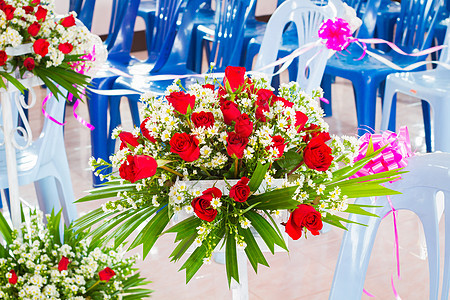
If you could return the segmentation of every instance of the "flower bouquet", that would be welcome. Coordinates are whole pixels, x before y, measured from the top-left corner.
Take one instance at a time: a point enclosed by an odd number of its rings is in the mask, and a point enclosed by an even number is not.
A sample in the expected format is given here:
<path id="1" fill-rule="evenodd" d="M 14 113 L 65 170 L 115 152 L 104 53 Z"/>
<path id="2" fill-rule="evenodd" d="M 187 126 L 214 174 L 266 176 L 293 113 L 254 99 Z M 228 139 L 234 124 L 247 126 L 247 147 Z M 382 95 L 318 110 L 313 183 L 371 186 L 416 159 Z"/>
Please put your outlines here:
<path id="1" fill-rule="evenodd" d="M 76 225 L 82 230 L 101 222 L 101 226 L 91 232 L 92 237 L 113 239 L 116 246 L 122 244 L 132 232 L 138 231 L 130 249 L 142 244 L 145 257 L 161 233 L 176 233 L 177 244 L 170 257 L 176 262 L 186 253 L 191 253 L 181 268 L 186 270 L 186 277 L 188 282 L 201 266 L 210 261 L 213 251 L 224 249 L 228 281 L 233 278 L 239 282 L 237 252 L 243 249 L 256 272 L 258 264 L 269 266 L 257 241 L 262 241 L 273 254 L 276 245 L 288 251 L 282 230 L 295 240 L 306 234 L 319 235 L 324 222 L 345 229 L 344 222 L 348 222 L 340 212 L 368 214 L 360 205 L 348 203 L 348 198 L 393 194 L 397 193 L 379 184 L 398 177 L 398 169 L 370 176 L 348 179 L 380 151 L 369 151 L 366 157 L 354 163 L 354 159 L 358 155 L 359 143 L 357 138 L 330 136 L 319 103 L 322 91 L 314 91 L 311 95 L 304 93 L 296 83 L 282 84 L 275 96 L 266 78 L 257 76 L 247 77 L 243 67 L 227 67 L 223 85 L 217 88 L 212 84 L 193 84 L 186 90 L 176 82 L 167 89 L 165 97 L 157 98 L 150 92 L 142 96 L 144 121 L 130 133 L 119 128 L 114 133 L 121 141 L 120 150 L 111 157 L 111 163 L 91 158 L 91 166 L 98 174 L 111 166 L 119 170 L 106 176 L 107 186 L 92 191 L 79 201 L 113 198 L 102 206 L 77 220 Z M 289 210 L 289 218 L 284 220 L 279 216 Z M 171 219 L 177 222 L 166 230 Z"/>
<path id="2" fill-rule="evenodd" d="M 137 257 L 124 258 L 122 253 L 106 245 L 101 241 L 91 241 L 86 238 L 86 233 L 75 234 L 72 227 L 64 229 L 64 234 L 60 236 L 60 225 L 61 213 L 47 215 L 47 224 L 44 225 L 42 212 L 36 211 L 30 213 L 26 221 L 23 212 L 21 217 L 24 222 L 19 231 L 10 228 L 4 217 L 0 213 L 0 231 L 7 245 L 0 243 L 0 299 L 71 299 L 75 300 L 88 299 L 141 299 L 150 295 L 151 291 L 139 287 L 148 283 L 140 275 L 133 266 Z"/>
<path id="3" fill-rule="evenodd" d="M 87 86 L 89 77 L 80 70 L 81 64 L 83 69 L 89 68 L 93 61 L 85 57 L 93 52 L 94 43 L 98 37 L 90 33 L 85 26 L 77 26 L 74 12 L 64 17 L 59 17 L 54 14 L 53 0 L 0 0 L 0 80 L 0 87 L 7 88 L 4 80 L 11 83 L 22 92 L 26 89 L 19 80 L 27 77 L 31 73 L 40 78 L 55 96 L 61 95 L 65 97 L 59 89 L 58 85 L 80 99 L 80 93 Z"/>

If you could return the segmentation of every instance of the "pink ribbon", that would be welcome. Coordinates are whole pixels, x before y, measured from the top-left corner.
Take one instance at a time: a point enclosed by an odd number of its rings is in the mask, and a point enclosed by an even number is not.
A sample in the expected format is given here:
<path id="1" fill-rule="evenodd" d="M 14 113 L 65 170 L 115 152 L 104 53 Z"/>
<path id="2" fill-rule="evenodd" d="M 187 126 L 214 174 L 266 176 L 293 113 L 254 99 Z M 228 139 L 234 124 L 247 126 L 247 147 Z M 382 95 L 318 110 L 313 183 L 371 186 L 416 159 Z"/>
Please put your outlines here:
<path id="1" fill-rule="evenodd" d="M 42 103 L 42 112 L 45 118 L 47 118 L 57 124 L 63 126 L 67 123 L 66 122 L 62 123 L 58 121 L 49 114 L 46 111 L 44 107 L 47 101 L 51 98 L 53 94 L 50 92 L 44 99 Z"/>
<path id="2" fill-rule="evenodd" d="M 390 131 L 386 131 L 381 134 L 375 134 L 365 133 L 360 139 L 362 143 L 359 154 L 355 159 L 355 162 L 365 157 L 370 145 L 370 140 L 372 142 L 374 152 L 388 144 L 377 156 L 370 161 L 359 171 L 350 178 L 354 178 L 402 168 L 407 166 L 407 159 L 413 155 L 411 149 L 409 135 L 407 127 L 403 125 L 400 129 L 398 134 Z M 394 238 L 394 250 L 397 266 L 397 275 L 400 280 L 400 268 L 399 247 L 399 243 L 397 221 L 397 211 L 394 207 L 389 195 L 387 199 L 390 206 L 391 210 L 383 219 L 391 213 L 393 216 Z M 396 299 L 401 299 L 395 288 L 393 280 L 393 276 L 391 276 L 391 285 Z M 364 290 L 367 295 L 374 297 L 365 290 Z"/>

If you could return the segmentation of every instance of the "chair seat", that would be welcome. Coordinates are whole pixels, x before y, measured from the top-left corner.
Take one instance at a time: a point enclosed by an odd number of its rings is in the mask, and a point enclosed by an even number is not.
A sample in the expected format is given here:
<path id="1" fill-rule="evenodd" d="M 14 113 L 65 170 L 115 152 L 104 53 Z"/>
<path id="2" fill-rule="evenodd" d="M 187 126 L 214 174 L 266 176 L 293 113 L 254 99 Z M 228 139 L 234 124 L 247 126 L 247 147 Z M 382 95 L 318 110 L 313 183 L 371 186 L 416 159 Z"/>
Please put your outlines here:
<path id="1" fill-rule="evenodd" d="M 411 72 L 397 73 L 390 75 L 389 80 L 395 81 L 395 84 L 403 86 L 409 88 L 410 92 L 418 97 L 423 97 L 427 95 L 432 95 L 438 97 L 448 97 L 450 90 L 449 81 L 450 75 L 450 71 L 445 69 L 434 69 L 429 71 Z"/>

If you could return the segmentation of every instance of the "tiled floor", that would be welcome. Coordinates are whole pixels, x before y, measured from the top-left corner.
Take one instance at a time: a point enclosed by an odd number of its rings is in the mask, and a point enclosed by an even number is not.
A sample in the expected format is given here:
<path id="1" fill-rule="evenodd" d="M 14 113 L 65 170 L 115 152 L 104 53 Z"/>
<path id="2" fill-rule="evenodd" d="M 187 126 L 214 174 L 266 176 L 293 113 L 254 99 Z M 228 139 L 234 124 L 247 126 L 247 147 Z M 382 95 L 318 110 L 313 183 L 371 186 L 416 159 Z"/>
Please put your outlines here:
<path id="1" fill-rule="evenodd" d="M 249 264 L 248 273 L 250 299 L 327 299 L 330 289 L 343 231 L 339 229 L 332 229 L 323 235 L 289 242 L 290 252 L 265 255 L 271 267 L 261 267 L 256 275 Z M 153 282 L 147 286 L 154 290 L 153 299 L 231 299 L 231 293 L 227 286 L 224 266 L 216 263 L 203 267 L 187 286 L 185 282 L 185 273 L 177 271 L 183 263 L 170 263 L 168 257 L 173 247 L 173 235 L 162 236 L 147 258 L 139 264 L 141 272 Z M 402 299 L 428 299 L 428 272 L 427 261 L 419 258 L 418 232 L 419 228 L 416 216 L 401 211 L 399 217 L 401 280 L 394 277 L 395 286 Z M 382 222 L 372 254 L 372 258 L 364 287 L 378 299 L 395 299 L 390 283 L 391 277 L 395 272 L 395 261 L 393 255 L 393 232 L 392 219 L 388 217 Z M 90 153 L 90 131 L 75 120 L 69 106 L 66 113 L 67 124 L 65 128 L 66 146 L 76 198 L 82 197 L 91 187 L 91 175 L 87 163 Z M 354 135 L 356 131 L 356 118 L 351 86 L 348 82 L 338 79 L 334 86 L 333 117 L 327 118 L 332 133 Z M 414 150 L 423 152 L 423 128 L 419 102 L 415 99 L 400 97 L 398 110 L 399 114 L 398 123 L 408 125 Z M 43 123 L 43 118 L 38 106 L 31 111 L 33 129 L 36 137 Z M 22 196 L 31 203 L 35 202 L 33 185 L 22 188 Z M 77 204 L 78 212 L 82 214 L 100 205 L 100 203 L 91 203 Z M 81 105 L 77 112 L 88 120 L 87 105 Z M 131 128 L 130 118 L 125 114 L 124 128 Z M 127 107 L 123 104 L 122 109 L 127 112 Z M 363 299 L 370 299 L 363 294 Z"/>

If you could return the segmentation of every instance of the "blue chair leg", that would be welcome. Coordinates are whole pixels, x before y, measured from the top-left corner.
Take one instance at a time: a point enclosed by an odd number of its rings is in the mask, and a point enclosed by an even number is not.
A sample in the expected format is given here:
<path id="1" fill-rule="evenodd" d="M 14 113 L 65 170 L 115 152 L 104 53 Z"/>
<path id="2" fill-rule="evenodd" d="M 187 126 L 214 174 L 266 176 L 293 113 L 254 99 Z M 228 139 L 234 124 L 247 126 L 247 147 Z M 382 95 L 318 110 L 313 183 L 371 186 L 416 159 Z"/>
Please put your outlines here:
<path id="1" fill-rule="evenodd" d="M 367 77 L 361 80 L 357 80 L 353 81 L 354 90 L 356 94 L 355 101 L 357 113 L 358 131 L 358 135 L 361 136 L 368 132 L 374 132 L 375 128 L 375 122 L 377 91 L 378 86 L 371 78 Z"/>
<path id="2" fill-rule="evenodd" d="M 324 111 L 325 115 L 325 117 L 331 117 L 332 115 L 332 94 L 331 90 L 332 86 L 332 76 L 325 74 L 324 74 L 321 85 L 324 92 L 324 98 L 325 98 L 329 101 L 329 105 L 321 101 L 321 106 Z"/>
<path id="3" fill-rule="evenodd" d="M 427 152 L 432 152 L 431 135 L 431 128 L 430 119 L 431 121 L 430 112 L 430 107 L 429 103 L 423 100 L 421 100 L 422 105 L 422 109 L 424 124 L 425 135 L 426 149 Z"/>

